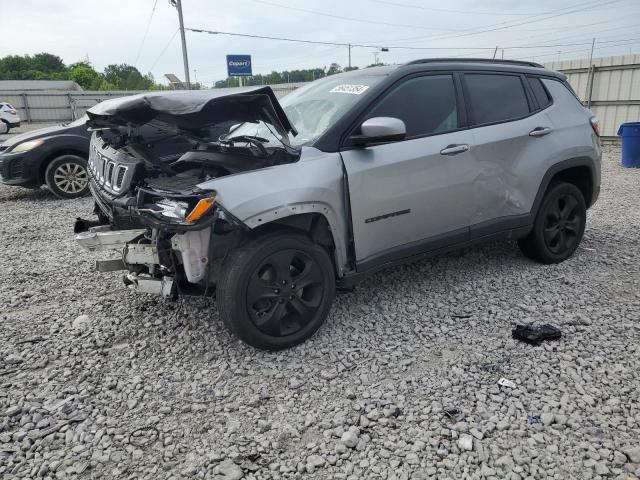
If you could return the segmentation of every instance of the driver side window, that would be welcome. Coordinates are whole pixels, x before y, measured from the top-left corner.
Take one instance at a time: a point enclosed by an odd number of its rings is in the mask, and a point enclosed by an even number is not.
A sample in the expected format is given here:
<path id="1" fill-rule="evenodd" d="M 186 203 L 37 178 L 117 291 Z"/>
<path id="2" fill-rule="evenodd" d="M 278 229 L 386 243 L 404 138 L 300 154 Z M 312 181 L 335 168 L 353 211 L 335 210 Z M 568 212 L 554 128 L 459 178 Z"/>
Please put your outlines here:
<path id="1" fill-rule="evenodd" d="M 436 75 L 412 78 L 397 86 L 377 103 L 366 116 L 365 120 L 374 117 L 394 117 L 404 121 L 407 131 L 407 139 L 451 131 L 458 129 L 458 119 L 454 81 L 452 75 Z"/>

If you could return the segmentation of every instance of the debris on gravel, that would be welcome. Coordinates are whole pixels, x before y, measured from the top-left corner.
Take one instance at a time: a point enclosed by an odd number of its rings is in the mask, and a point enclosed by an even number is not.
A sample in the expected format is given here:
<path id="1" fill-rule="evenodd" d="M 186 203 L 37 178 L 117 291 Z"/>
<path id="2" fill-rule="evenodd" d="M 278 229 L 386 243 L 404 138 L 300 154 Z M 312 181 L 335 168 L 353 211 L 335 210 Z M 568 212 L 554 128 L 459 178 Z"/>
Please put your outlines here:
<path id="1" fill-rule="evenodd" d="M 174 303 L 128 291 L 117 273 L 99 274 L 92 269 L 97 256 L 81 250 L 73 241 L 73 219 L 91 215 L 92 200 L 60 201 L 45 191 L 0 186 L 0 327 L 0 479 L 148 478 L 153 479 L 289 479 L 312 478 L 358 479 L 495 478 L 636 478 L 640 476 L 640 213 L 640 172 L 618 166 L 619 147 L 605 147 L 602 191 L 598 203 L 589 211 L 585 240 L 572 258 L 559 265 L 538 265 L 524 258 L 513 242 L 496 242 L 374 274 L 353 292 L 338 296 L 326 325 L 309 341 L 292 349 L 274 353 L 252 349 L 228 334 L 218 319 L 214 300 L 188 297 Z M 550 323 L 562 329 L 562 339 L 532 347 L 510 337 L 513 326 Z M 511 380 L 513 388 L 498 385 L 500 378 Z"/>

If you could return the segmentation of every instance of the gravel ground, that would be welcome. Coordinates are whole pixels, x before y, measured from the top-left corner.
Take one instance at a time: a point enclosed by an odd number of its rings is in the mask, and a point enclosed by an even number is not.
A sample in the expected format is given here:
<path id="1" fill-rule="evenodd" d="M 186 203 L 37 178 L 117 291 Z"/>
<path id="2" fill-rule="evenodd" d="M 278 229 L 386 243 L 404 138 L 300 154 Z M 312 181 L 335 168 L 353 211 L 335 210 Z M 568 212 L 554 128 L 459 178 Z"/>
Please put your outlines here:
<path id="1" fill-rule="evenodd" d="M 90 215 L 92 200 L 59 201 L 47 192 L 0 186 L 0 272 L 0 478 L 17 478 L 349 478 L 417 479 L 432 478 L 637 478 L 640 474 L 640 235 L 640 172 L 618 167 L 619 148 L 605 147 L 603 191 L 597 205 L 590 211 L 585 239 L 575 256 L 561 265 L 543 266 L 527 261 L 512 242 L 495 243 L 397 268 L 373 276 L 352 293 L 339 295 L 326 325 L 307 343 L 284 352 L 268 353 L 252 349 L 230 336 L 219 322 L 213 301 L 197 298 L 171 303 L 125 290 L 117 273 L 99 275 L 92 270 L 95 257 L 75 246 L 71 229 L 74 217 Z M 512 326 L 527 322 L 550 323 L 562 328 L 563 339 L 535 347 L 511 339 Z M 514 383 L 515 389 L 497 385 L 502 376 Z"/>

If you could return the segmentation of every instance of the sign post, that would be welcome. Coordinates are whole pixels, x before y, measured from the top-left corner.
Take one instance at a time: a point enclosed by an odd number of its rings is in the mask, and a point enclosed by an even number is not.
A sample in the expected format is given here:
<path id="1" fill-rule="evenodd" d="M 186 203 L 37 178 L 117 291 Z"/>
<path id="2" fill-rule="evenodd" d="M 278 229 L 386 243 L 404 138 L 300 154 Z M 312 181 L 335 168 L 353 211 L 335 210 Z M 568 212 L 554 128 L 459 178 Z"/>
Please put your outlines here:
<path id="1" fill-rule="evenodd" d="M 228 74 L 229 77 L 239 77 L 240 86 L 242 86 L 242 77 L 247 77 L 252 76 L 252 63 L 250 55 L 227 55 L 226 58 Z"/>

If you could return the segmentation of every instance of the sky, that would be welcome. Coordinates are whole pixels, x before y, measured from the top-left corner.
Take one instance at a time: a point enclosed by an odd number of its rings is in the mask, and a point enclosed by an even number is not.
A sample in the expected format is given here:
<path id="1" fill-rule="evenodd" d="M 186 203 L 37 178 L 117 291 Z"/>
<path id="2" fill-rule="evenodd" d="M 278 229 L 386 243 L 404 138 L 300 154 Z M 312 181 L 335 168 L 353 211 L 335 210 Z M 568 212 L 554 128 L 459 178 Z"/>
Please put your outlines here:
<path id="1" fill-rule="evenodd" d="M 375 55 L 384 63 L 403 63 L 417 58 L 438 57 L 492 57 L 497 46 L 496 57 L 531 60 L 543 63 L 562 59 L 589 58 L 592 38 L 596 38 L 594 57 L 640 53 L 640 0 L 450 0 L 446 2 L 439 0 L 182 0 L 185 27 L 235 33 L 357 45 L 351 49 L 352 65 L 362 67 L 374 62 Z M 165 83 L 164 74 L 173 73 L 184 79 L 177 10 L 165 0 L 0 0 L 0 17 L 3 21 L 0 42 L 0 56 L 46 52 L 58 55 L 67 63 L 88 59 L 99 70 L 112 63 L 132 63 L 144 73 L 151 72 L 157 81 Z M 343 45 L 308 44 L 186 31 L 190 77 L 209 87 L 216 80 L 227 78 L 225 56 L 229 54 L 251 54 L 254 73 L 328 66 L 334 62 L 344 66 L 348 65 L 348 48 Z"/>

